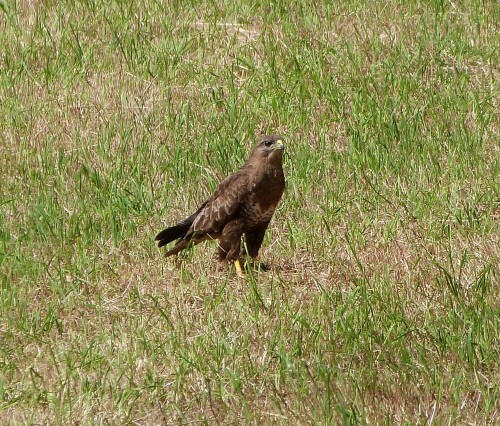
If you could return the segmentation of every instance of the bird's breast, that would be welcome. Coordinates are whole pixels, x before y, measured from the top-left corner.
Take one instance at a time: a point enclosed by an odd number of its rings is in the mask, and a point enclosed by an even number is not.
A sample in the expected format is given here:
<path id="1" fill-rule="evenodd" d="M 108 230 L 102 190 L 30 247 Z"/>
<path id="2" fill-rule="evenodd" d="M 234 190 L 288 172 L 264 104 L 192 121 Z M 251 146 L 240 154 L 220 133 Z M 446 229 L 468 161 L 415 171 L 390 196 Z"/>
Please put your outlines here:
<path id="1" fill-rule="evenodd" d="M 275 205 L 266 207 L 261 205 L 258 201 L 253 202 L 251 199 L 250 201 L 243 204 L 242 209 L 242 214 L 247 220 L 251 225 L 258 225 L 270 221 L 275 210 Z"/>

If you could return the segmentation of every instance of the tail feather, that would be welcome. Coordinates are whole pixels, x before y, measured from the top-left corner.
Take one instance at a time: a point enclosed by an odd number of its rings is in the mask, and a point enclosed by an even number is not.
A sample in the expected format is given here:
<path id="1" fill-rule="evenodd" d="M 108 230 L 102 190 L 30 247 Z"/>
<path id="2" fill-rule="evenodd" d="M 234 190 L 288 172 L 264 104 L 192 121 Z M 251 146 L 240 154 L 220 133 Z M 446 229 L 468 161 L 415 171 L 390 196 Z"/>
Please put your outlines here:
<path id="1" fill-rule="evenodd" d="M 191 239 L 184 239 L 182 238 L 178 240 L 173 248 L 165 253 L 165 257 L 167 257 L 178 254 L 178 253 L 184 249 L 191 243 Z"/>
<path id="2" fill-rule="evenodd" d="M 182 238 L 190 228 L 191 224 L 187 223 L 187 224 L 181 223 L 174 226 L 168 228 L 162 231 L 156 235 L 155 240 L 158 241 L 158 247 L 162 247 L 177 239 Z"/>
<path id="3" fill-rule="evenodd" d="M 165 257 L 167 257 L 178 254 L 179 252 L 183 250 L 187 247 L 191 245 L 195 245 L 205 240 L 214 239 L 218 238 L 218 235 L 214 234 L 198 234 L 196 235 L 190 235 L 188 236 L 184 235 L 176 241 L 175 245 L 170 250 L 165 253 Z"/>
<path id="4" fill-rule="evenodd" d="M 203 209 L 207 203 L 206 200 L 198 209 L 195 213 L 185 219 L 177 224 L 171 227 L 167 228 L 156 235 L 155 240 L 158 241 L 158 247 L 162 247 L 166 245 L 175 240 L 178 240 L 173 248 L 165 254 L 167 257 L 171 255 L 176 254 L 187 246 L 190 240 L 190 238 L 185 239 L 187 233 L 198 215 Z"/>

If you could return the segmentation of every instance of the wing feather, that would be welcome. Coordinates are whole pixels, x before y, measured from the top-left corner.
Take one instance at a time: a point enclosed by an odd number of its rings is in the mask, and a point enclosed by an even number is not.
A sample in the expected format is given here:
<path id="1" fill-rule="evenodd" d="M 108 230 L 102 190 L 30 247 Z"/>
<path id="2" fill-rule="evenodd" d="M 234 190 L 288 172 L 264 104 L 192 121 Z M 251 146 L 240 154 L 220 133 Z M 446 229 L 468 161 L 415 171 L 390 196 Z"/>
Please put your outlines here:
<path id="1" fill-rule="evenodd" d="M 191 227 L 189 234 L 200 235 L 213 232 L 219 232 L 225 224 L 231 220 L 237 212 L 243 202 L 250 192 L 249 183 L 250 179 L 247 173 L 241 170 L 222 181 L 212 196 L 198 215 Z"/>

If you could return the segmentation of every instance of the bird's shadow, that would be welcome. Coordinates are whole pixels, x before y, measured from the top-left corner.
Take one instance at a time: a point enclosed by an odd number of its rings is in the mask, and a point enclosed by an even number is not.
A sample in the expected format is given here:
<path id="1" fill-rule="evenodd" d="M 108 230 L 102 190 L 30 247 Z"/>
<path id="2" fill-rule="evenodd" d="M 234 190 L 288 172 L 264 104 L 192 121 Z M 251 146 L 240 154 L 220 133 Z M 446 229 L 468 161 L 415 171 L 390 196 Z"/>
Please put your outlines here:
<path id="1" fill-rule="evenodd" d="M 242 256 L 239 260 L 244 271 L 255 273 L 267 273 L 273 270 L 274 267 L 261 261 L 254 260 L 249 257 Z M 219 273 L 223 271 L 230 271 L 234 267 L 233 262 L 218 261 L 217 255 L 213 255 L 214 261 L 211 268 L 212 272 Z M 173 263 L 176 268 L 181 268 L 185 263 L 193 258 L 193 251 L 188 249 L 180 253 L 172 259 Z"/>
<path id="2" fill-rule="evenodd" d="M 271 269 L 271 267 L 263 262 L 257 261 L 246 260 L 245 263 L 245 269 L 247 266 L 254 272 L 269 272 Z"/>

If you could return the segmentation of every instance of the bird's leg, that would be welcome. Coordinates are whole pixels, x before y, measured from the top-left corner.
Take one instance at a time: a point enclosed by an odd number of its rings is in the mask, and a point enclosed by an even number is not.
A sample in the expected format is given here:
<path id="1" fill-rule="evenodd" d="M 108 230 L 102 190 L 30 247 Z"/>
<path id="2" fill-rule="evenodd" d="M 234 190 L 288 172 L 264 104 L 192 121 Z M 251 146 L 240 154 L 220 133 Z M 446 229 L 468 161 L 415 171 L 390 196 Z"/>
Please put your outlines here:
<path id="1" fill-rule="evenodd" d="M 237 275 L 242 278 L 245 276 L 245 275 L 242 269 L 239 259 L 236 259 L 234 263 L 234 264 L 236 271 Z"/>
<path id="2" fill-rule="evenodd" d="M 242 277 L 244 274 L 239 259 L 241 252 L 241 238 L 243 227 L 245 223 L 243 219 L 235 219 L 227 224 L 224 228 L 220 237 L 218 250 L 219 260 L 224 261 L 229 263 L 233 262 L 238 276 Z"/>
<path id="3" fill-rule="evenodd" d="M 269 224 L 269 221 L 262 224 L 258 227 L 252 230 L 245 233 L 245 249 L 248 256 L 250 256 L 251 260 L 250 263 L 253 269 L 260 269 L 264 271 L 269 270 L 265 264 L 258 262 L 258 256 L 259 250 L 262 244 L 266 230 Z"/>

